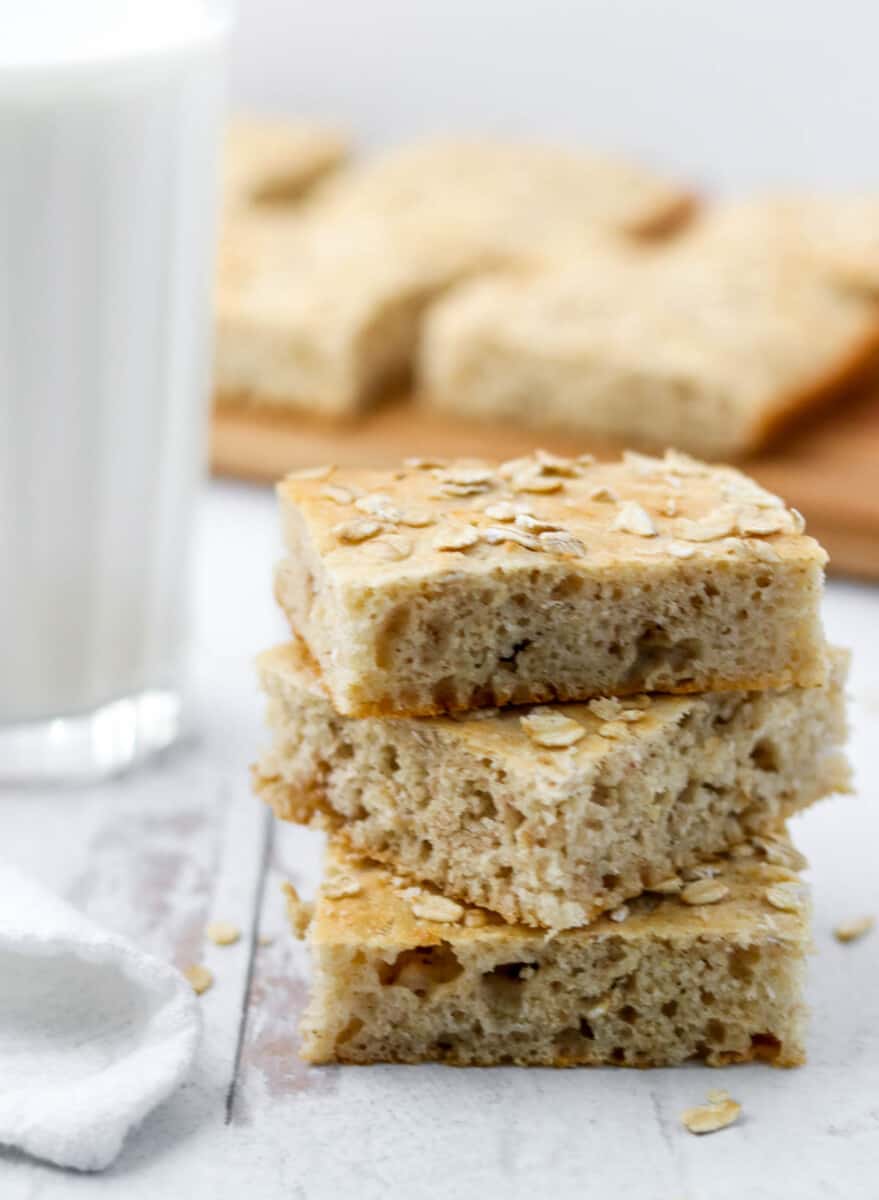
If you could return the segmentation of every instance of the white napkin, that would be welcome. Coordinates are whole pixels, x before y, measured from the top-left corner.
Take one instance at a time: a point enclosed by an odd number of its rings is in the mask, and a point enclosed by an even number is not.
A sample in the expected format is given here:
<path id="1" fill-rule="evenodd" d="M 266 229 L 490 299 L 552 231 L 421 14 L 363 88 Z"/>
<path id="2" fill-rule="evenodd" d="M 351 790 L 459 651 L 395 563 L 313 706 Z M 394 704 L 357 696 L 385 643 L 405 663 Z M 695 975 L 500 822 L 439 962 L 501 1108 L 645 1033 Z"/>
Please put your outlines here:
<path id="1" fill-rule="evenodd" d="M 57 1164 L 84 1170 L 100 1170 L 116 1158 L 127 1132 L 179 1085 L 190 1069 L 199 1036 L 200 1016 L 192 988 L 174 968 L 143 953 L 129 941 L 103 930 L 12 867 L 0 865 L 0 1142 Z"/>

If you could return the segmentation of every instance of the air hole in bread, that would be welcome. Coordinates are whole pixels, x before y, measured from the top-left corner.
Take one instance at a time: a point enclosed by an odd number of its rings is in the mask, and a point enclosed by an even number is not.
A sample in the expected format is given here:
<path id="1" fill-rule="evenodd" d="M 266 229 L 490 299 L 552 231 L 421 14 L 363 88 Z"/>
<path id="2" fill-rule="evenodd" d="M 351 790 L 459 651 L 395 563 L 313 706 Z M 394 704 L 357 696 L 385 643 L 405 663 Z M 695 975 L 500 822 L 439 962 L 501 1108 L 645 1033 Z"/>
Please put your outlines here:
<path id="1" fill-rule="evenodd" d="M 446 942 L 435 946 L 419 947 L 401 952 L 392 963 L 380 963 L 377 968 L 380 981 L 384 986 L 404 986 L 420 997 L 425 997 L 434 987 L 454 981 L 462 972 L 463 968 L 451 947 Z"/>
<path id="2" fill-rule="evenodd" d="M 770 773 L 777 773 L 780 768 L 778 749 L 775 743 L 770 738 L 761 738 L 755 743 L 750 756 L 754 764 L 759 770 Z"/>

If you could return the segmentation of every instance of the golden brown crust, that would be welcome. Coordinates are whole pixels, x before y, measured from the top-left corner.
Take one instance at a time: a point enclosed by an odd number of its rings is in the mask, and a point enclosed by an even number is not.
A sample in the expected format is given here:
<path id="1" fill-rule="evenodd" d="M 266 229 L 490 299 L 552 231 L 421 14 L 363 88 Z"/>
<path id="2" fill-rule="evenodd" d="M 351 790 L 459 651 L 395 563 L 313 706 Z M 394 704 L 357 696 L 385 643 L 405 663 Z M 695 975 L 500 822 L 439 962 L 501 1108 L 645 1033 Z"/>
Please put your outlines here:
<path id="1" fill-rule="evenodd" d="M 769 861 L 761 850 L 749 857 L 713 858 L 704 877 L 724 886 L 725 894 L 719 903 L 687 904 L 677 895 L 644 895 L 628 902 L 629 914 L 621 923 L 604 913 L 589 925 L 552 934 L 523 925 L 508 924 L 493 915 L 487 924 L 469 928 L 463 921 L 442 922 L 417 916 L 410 898 L 402 894 L 407 887 L 395 885 L 392 874 L 379 864 L 350 857 L 336 840 L 328 853 L 328 871 L 354 877 L 359 885 L 356 894 L 337 897 L 320 892 L 312 935 L 316 944 L 377 946 L 385 943 L 404 948 L 476 941 L 507 947 L 536 944 L 548 936 L 576 944 L 588 945 L 610 935 L 625 942 L 647 936 L 665 941 L 700 939 L 707 935 L 729 937 L 759 928 L 781 942 L 802 939 L 806 911 L 781 911 L 767 902 L 767 890 L 775 883 L 797 880 L 791 867 Z M 776 840 L 783 856 L 785 849 L 797 861 L 786 835 Z M 439 894 L 426 885 L 422 890 L 425 895 Z M 473 907 L 461 904 L 462 915 Z"/>
<path id="2" fill-rule="evenodd" d="M 726 680 L 712 676 L 710 682 L 674 682 L 664 687 L 663 694 L 678 695 L 697 695 L 706 691 L 729 692 L 779 690 L 792 686 L 821 687 L 822 679 L 816 676 L 804 681 L 795 681 L 790 671 L 773 674 L 764 674 Z M 481 690 L 477 705 L 466 701 L 440 705 L 420 704 L 416 710 L 408 709 L 404 711 L 392 703 L 357 702 L 356 711 L 350 714 L 359 718 L 380 717 L 439 717 L 469 712 L 475 707 L 507 707 L 511 702 L 506 692 L 494 694 L 489 688 L 488 692 Z M 529 686 L 529 697 L 525 699 L 512 701 L 513 705 L 571 703 L 599 697 L 607 693 L 598 690 L 581 687 L 568 693 L 557 687 L 543 687 Z M 641 694 L 643 687 L 614 686 L 614 695 L 622 698 Z"/>
<path id="3" fill-rule="evenodd" d="M 383 1056 L 379 1061 L 403 1065 L 415 1065 L 426 1062 L 439 1062 L 446 1066 L 464 1068 L 476 1066 L 487 1069 L 496 1066 L 517 1066 L 526 1067 L 534 1065 L 532 1061 L 512 1054 L 497 1062 L 487 1062 L 477 1054 L 469 1055 L 453 1048 L 432 1055 L 392 1053 Z M 757 1062 L 767 1062 L 775 1068 L 792 1069 L 805 1065 L 807 1061 L 805 1050 L 799 1047 L 778 1053 L 763 1044 L 758 1043 L 748 1049 L 729 1053 L 705 1061 L 706 1066 L 714 1068 Z M 557 1069 L 570 1069 L 593 1065 L 590 1059 L 580 1059 L 575 1054 L 557 1057 L 539 1065 Z M 333 1061 L 349 1066 L 369 1066 L 373 1060 L 355 1056 L 342 1044 L 334 1054 Z M 655 1060 L 635 1063 L 614 1063 L 617 1068 L 636 1070 L 647 1070 L 667 1065 L 665 1059 L 658 1054 Z M 302 1053 L 305 1060 L 320 1065 L 325 1060 L 312 1058 L 306 1053 Z"/>
<path id="4" fill-rule="evenodd" d="M 705 463 L 670 450 L 660 458 L 626 452 L 613 462 L 596 462 L 589 454 L 578 460 L 538 452 L 501 464 L 472 459 L 455 462 L 419 460 L 386 470 L 327 467 L 291 472 L 276 487 L 283 513 L 301 512 L 318 550 L 340 571 L 372 578 L 405 574 L 428 565 L 434 572 L 478 574 L 515 556 L 536 567 L 561 558 L 575 566 L 610 569 L 637 562 L 639 571 L 650 573 L 650 563 L 667 564 L 683 549 L 690 560 L 722 559 L 728 539 L 769 544 L 781 562 L 825 564 L 826 555 L 781 501 L 733 466 Z M 339 531 L 345 523 L 365 516 L 377 521 L 379 536 L 404 531 L 412 549 L 387 567 L 364 550 L 365 541 L 346 540 Z M 533 527 L 548 533 L 566 533 L 582 542 L 582 547 L 561 545 L 555 552 L 542 540 L 538 552 L 521 553 L 516 537 L 529 552 L 528 534 Z M 494 542 L 482 536 L 458 552 L 437 544 L 439 534 L 471 527 L 482 533 L 497 529 Z M 647 511 L 648 530 L 641 533 L 628 518 L 631 504 Z M 771 522 L 764 532 L 749 534 L 748 519 L 757 519 L 757 509 Z M 406 509 L 418 509 L 425 521 L 415 524 Z M 675 509 L 668 514 L 661 506 L 672 500 Z M 509 509 L 497 516 L 496 505 Z"/>

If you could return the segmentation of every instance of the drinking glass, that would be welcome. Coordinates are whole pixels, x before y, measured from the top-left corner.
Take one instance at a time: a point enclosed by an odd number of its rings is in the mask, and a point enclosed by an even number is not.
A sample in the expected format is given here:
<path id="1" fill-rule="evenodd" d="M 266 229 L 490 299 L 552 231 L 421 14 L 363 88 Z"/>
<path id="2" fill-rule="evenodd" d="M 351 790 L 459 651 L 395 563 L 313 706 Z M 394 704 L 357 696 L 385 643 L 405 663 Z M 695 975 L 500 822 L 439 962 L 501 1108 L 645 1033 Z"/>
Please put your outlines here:
<path id="1" fill-rule="evenodd" d="M 204 465 L 209 387 L 210 305 L 229 10 L 204 0 L 30 0 L 5 9 L 0 44 L 0 780 L 91 779 L 125 768 L 172 742 L 180 732 L 191 526 Z"/>

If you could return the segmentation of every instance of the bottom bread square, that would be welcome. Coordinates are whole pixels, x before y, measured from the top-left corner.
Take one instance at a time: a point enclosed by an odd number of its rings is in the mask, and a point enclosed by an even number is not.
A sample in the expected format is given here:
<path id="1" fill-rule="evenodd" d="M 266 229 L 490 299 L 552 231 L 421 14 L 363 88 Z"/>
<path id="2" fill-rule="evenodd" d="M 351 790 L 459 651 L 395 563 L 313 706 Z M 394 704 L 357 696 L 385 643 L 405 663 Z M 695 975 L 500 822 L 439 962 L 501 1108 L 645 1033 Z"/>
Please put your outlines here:
<path id="1" fill-rule="evenodd" d="M 302 1022 L 303 1056 L 314 1063 L 441 1062 L 458 1065 L 591 1065 L 664 1066 L 701 1058 L 712 1066 L 761 1059 L 783 1067 L 803 1063 L 806 1014 L 803 998 L 806 957 L 810 947 L 808 891 L 796 872 L 804 863 L 784 835 L 738 847 L 735 855 L 694 869 L 587 926 L 555 933 L 508 924 L 484 910 L 469 908 L 425 888 L 414 887 L 382 867 L 348 858 L 339 847 L 331 847 L 309 931 L 313 966 L 312 997 Z"/>

